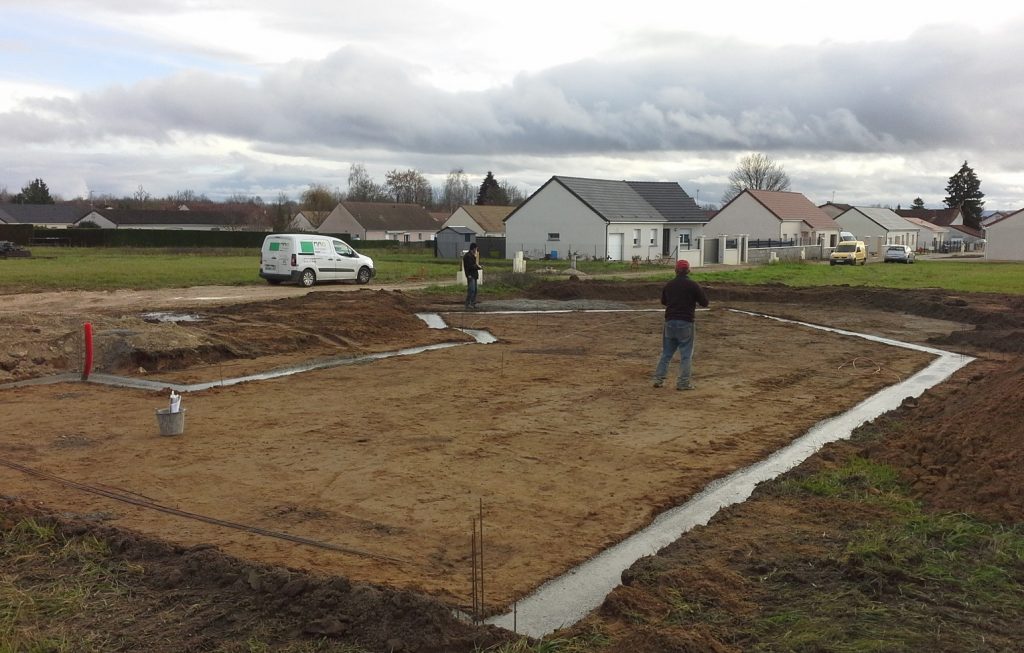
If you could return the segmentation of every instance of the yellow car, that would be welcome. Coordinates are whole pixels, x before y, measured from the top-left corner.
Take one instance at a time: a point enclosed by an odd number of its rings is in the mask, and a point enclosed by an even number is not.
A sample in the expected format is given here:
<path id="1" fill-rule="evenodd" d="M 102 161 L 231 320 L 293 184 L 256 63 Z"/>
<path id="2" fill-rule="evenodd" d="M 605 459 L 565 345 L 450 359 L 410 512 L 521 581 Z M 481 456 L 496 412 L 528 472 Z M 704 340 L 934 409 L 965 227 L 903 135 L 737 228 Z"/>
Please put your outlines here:
<path id="1" fill-rule="evenodd" d="M 867 259 L 867 252 L 865 243 L 862 241 L 845 241 L 839 243 L 830 255 L 830 265 L 844 264 L 855 265 L 860 264 L 865 266 Z"/>

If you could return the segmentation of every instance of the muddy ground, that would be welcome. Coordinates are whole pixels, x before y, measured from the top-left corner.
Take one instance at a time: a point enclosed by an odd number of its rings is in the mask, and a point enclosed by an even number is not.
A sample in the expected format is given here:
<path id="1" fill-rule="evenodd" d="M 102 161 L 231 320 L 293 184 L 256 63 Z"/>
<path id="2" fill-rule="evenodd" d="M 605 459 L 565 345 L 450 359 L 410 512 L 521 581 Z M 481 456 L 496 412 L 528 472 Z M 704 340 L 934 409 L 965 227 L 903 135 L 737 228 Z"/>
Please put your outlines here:
<path id="1" fill-rule="evenodd" d="M 122 295 L 115 302 L 65 296 L 58 314 L 19 299 L 0 309 L 0 384 L 82 371 L 81 323 L 89 321 L 96 333 L 96 371 L 180 383 L 212 381 L 333 356 L 356 356 L 445 341 L 457 347 L 185 395 L 186 431 L 179 437 L 158 437 L 153 413 L 167 393 L 70 382 L 0 389 L 0 488 L 8 517 L 39 512 L 74 535 L 94 532 L 114 544 L 114 554 L 141 566 L 135 600 L 112 611 L 130 611 L 132 623 L 104 612 L 82 615 L 66 628 L 108 636 L 108 650 L 216 650 L 244 640 L 256 622 L 277 645 L 323 637 L 376 650 L 468 650 L 506 637 L 495 629 L 474 629 L 456 620 L 448 609 L 470 603 L 470 524 L 482 504 L 487 534 L 487 609 L 498 612 L 535 587 L 646 524 L 658 511 L 684 501 L 707 483 L 774 451 L 813 424 L 927 364 L 928 355 L 729 312 L 732 307 L 937 346 L 981 358 L 947 384 L 901 410 L 918 425 L 872 443 L 871 455 L 900 467 L 929 506 L 1016 523 L 1023 516 L 1021 430 L 1013 407 L 1021 404 L 1024 303 L 1021 298 L 848 288 L 804 289 L 709 286 L 712 310 L 698 316 L 697 392 L 653 389 L 647 380 L 660 346 L 658 311 L 512 315 L 490 312 L 517 304 L 491 300 L 482 312 L 462 313 L 456 299 L 383 291 L 315 292 L 253 303 L 181 298 L 181 293 Z M 584 627 L 606 629 L 608 650 L 732 650 L 728 638 L 701 628 L 665 631 L 629 627 L 635 600 L 657 608 L 657 593 L 633 583 L 618 589 Z M 659 285 L 563 281 L 537 285 L 525 298 L 551 306 L 593 305 L 656 310 Z M 702 556 L 742 546 L 751 532 L 734 517 L 745 505 L 692 536 L 717 543 Z M 758 496 L 758 521 L 784 543 L 803 540 L 785 519 L 795 507 Z M 480 346 L 460 331 L 428 329 L 414 312 L 440 310 L 452 325 L 488 330 L 500 341 Z M 696 581 L 737 600 L 747 591 L 709 573 Z M 675 560 L 667 549 L 660 564 L 690 567 L 693 552 Z M 190 639 L 169 638 L 158 626 L 169 621 Z M 808 523 L 841 517 L 812 509 Z M 178 602 L 200 609 L 175 611 Z"/>

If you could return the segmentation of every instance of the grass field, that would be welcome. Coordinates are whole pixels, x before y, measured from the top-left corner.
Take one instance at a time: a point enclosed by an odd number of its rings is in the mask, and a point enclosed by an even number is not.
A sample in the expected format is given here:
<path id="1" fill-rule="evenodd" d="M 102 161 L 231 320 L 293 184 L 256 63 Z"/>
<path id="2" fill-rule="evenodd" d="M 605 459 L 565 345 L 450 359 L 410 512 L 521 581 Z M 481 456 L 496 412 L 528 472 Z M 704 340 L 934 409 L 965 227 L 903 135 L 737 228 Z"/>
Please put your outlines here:
<path id="1" fill-rule="evenodd" d="M 154 289 L 206 285 L 249 285 L 265 283 L 258 276 L 259 255 L 249 250 L 107 249 L 35 247 L 31 259 L 0 259 L 0 293 L 66 290 Z M 693 270 L 695 280 L 749 284 L 777 283 L 797 287 L 841 285 L 901 288 L 941 288 L 958 291 L 1024 294 L 1024 263 L 945 260 L 921 260 L 913 265 L 888 265 L 877 263 L 856 267 L 832 267 L 819 262 L 791 263 L 711 271 Z M 366 250 L 378 269 L 374 284 L 414 281 L 434 282 L 439 287 L 455 283 L 458 261 L 434 258 L 432 251 Z M 579 261 L 577 268 L 586 275 L 627 276 L 658 281 L 668 280 L 673 273 L 668 266 L 642 265 L 639 271 L 631 271 L 629 262 Z M 484 259 L 485 277 L 489 292 L 500 292 L 523 285 L 512 280 L 510 260 Z M 569 261 L 527 261 L 527 270 L 532 274 L 569 268 Z"/>

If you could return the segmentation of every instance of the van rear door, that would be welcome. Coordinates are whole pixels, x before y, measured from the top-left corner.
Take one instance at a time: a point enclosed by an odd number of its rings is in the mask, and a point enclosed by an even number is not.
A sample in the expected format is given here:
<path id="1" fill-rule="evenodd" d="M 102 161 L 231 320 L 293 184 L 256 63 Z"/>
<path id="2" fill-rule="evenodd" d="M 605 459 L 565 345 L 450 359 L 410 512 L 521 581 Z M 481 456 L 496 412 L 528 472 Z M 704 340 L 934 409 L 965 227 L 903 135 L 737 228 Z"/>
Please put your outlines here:
<path id="1" fill-rule="evenodd" d="M 292 241 L 290 238 L 278 236 L 268 236 L 264 241 L 261 259 L 263 272 L 274 274 L 289 274 L 291 270 L 290 257 L 294 251 L 292 247 Z"/>

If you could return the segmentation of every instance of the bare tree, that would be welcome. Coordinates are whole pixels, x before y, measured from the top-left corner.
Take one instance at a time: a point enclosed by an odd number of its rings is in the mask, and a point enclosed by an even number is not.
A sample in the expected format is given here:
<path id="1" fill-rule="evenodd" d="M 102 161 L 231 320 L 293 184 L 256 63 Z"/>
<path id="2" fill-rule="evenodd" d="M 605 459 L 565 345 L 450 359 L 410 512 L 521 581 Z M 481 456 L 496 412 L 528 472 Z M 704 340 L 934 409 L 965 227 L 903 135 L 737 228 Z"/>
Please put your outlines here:
<path id="1" fill-rule="evenodd" d="M 294 204 L 285 192 L 280 192 L 268 215 L 270 230 L 276 232 L 283 232 L 289 229 L 294 209 Z"/>
<path id="2" fill-rule="evenodd" d="M 310 184 L 309 188 L 302 193 L 301 200 L 301 209 L 314 228 L 319 227 L 326 218 L 342 199 L 342 194 L 337 189 L 333 190 L 323 184 Z"/>
<path id="3" fill-rule="evenodd" d="M 351 201 L 373 202 L 387 200 L 387 195 L 383 186 L 373 181 L 367 172 L 363 164 L 351 164 L 348 179 L 348 190 L 347 199 Z"/>
<path id="4" fill-rule="evenodd" d="M 474 200 L 474 190 L 466 174 L 462 168 L 451 169 L 448 175 L 444 187 L 441 192 L 441 197 L 440 206 L 450 213 L 455 211 L 459 207 L 465 205 L 472 204 Z"/>
<path id="5" fill-rule="evenodd" d="M 385 175 L 385 187 L 393 199 L 399 203 L 410 203 L 428 207 L 432 201 L 432 189 L 430 185 L 420 172 L 414 169 L 403 171 L 392 169 Z"/>
<path id="6" fill-rule="evenodd" d="M 725 205 L 745 190 L 750 189 L 754 190 L 785 191 L 790 188 L 790 180 L 783 167 L 762 153 L 753 153 L 742 158 L 733 172 L 729 175 L 729 185 L 722 197 L 721 203 Z"/>
<path id="7" fill-rule="evenodd" d="M 504 192 L 508 206 L 519 206 L 526 198 L 524 193 L 518 186 L 507 181 L 503 180 L 499 185 L 502 191 Z"/>

